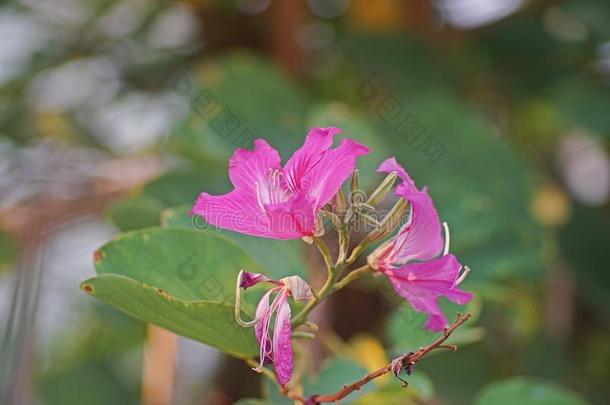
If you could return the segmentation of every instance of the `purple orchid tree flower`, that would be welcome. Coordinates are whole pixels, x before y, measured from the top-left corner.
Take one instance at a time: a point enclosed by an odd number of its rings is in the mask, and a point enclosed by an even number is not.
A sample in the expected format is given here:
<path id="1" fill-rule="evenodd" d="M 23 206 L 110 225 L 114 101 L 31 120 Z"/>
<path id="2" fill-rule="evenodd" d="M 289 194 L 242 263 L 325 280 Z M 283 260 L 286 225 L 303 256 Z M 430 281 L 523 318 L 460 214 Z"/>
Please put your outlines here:
<path id="1" fill-rule="evenodd" d="M 254 140 L 254 150 L 237 149 L 229 162 L 229 176 L 235 190 L 221 196 L 213 196 L 206 193 L 201 193 L 190 213 L 201 215 L 209 223 L 220 228 L 261 237 L 277 239 L 294 239 L 312 237 L 316 233 L 318 211 L 331 200 L 346 179 L 354 171 L 357 157 L 368 153 L 368 148 L 352 139 L 344 139 L 336 149 L 330 149 L 335 135 L 339 133 L 339 128 L 314 128 L 310 130 L 302 147 L 296 151 L 283 168 L 278 152 L 262 139 Z"/>
<path id="2" fill-rule="evenodd" d="M 270 361 L 274 366 L 274 370 L 278 381 L 283 387 L 290 380 L 293 369 L 293 362 L 291 318 L 291 310 L 287 300 L 291 295 L 295 301 L 300 302 L 309 300 L 313 298 L 310 286 L 299 276 L 289 276 L 276 281 L 258 273 L 249 273 L 241 270 L 237 279 L 236 304 L 236 320 L 243 326 L 255 326 L 255 335 L 260 347 L 260 364 L 255 370 L 260 372 L 265 362 Z M 246 289 L 261 282 L 268 282 L 275 286 L 263 295 L 257 307 L 255 320 L 247 322 L 242 320 L 240 312 L 240 288 Z M 271 318 L 275 312 L 275 321 L 273 331 L 273 337 L 270 337 Z M 275 297 L 270 304 L 271 295 L 276 293 Z"/>
<path id="3" fill-rule="evenodd" d="M 409 202 L 411 208 L 409 221 L 400 228 L 395 238 L 384 244 L 369 256 L 368 260 L 371 267 L 387 277 L 398 294 L 405 298 L 415 310 L 429 315 L 425 327 L 432 331 L 440 331 L 449 324 L 438 304 L 438 298 L 443 295 L 452 302 L 462 305 L 472 300 L 472 294 L 461 290 L 457 287 L 464 279 L 470 270 L 465 266 L 462 273 L 462 266 L 453 254 L 449 254 L 449 233 L 446 223 L 441 224 L 440 219 L 426 188 L 419 190 L 404 168 L 396 162 L 395 158 L 389 158 L 380 165 L 378 171 L 386 173 L 396 172 L 401 182 L 396 189 L 396 194 Z M 445 229 L 445 241 L 442 237 L 443 225 Z"/>

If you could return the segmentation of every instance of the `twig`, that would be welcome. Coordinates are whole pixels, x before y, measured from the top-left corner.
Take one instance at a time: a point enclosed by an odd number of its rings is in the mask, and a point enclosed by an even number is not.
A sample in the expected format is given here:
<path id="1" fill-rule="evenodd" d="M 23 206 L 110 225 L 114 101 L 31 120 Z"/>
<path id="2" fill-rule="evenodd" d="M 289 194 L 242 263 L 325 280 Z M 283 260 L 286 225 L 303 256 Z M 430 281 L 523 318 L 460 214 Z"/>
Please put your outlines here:
<path id="1" fill-rule="evenodd" d="M 458 348 L 455 346 L 448 346 L 443 344 L 449 337 L 454 330 L 465 322 L 472 316 L 469 312 L 464 315 L 458 313 L 455 322 L 444 330 L 444 334 L 427 346 L 420 348 L 417 352 L 404 354 L 394 360 L 386 366 L 368 374 L 363 378 L 345 387 L 336 393 L 327 395 L 314 395 L 308 398 L 307 402 L 302 403 L 313 404 L 328 403 L 337 402 L 351 393 L 360 389 L 369 382 L 392 371 L 396 376 L 404 367 L 409 372 L 415 364 L 433 350 L 441 348 L 449 348 L 453 350 Z"/>

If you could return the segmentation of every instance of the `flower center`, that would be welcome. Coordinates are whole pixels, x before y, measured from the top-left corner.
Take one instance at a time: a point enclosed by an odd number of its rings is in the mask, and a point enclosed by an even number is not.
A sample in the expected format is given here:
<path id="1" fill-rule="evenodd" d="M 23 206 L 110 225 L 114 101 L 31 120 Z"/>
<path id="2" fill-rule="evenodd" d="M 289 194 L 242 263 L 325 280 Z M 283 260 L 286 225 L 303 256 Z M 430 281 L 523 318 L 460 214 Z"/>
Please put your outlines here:
<path id="1" fill-rule="evenodd" d="M 255 183 L 256 187 L 256 192 L 258 203 L 261 209 L 265 212 L 265 206 L 270 204 L 273 205 L 282 203 L 288 200 L 291 194 L 288 190 L 285 190 L 282 184 L 282 179 L 283 173 L 277 169 L 270 169 L 268 176 Z"/>

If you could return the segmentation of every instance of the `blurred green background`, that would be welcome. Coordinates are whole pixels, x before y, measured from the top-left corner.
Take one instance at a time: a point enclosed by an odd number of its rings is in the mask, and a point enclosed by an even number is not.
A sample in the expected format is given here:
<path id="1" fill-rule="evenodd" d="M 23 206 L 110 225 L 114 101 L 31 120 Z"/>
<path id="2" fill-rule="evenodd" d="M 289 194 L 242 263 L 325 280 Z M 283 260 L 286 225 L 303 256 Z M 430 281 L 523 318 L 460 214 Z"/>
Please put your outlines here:
<path id="1" fill-rule="evenodd" d="M 478 296 L 470 308 L 477 318 L 455 338 L 465 345 L 456 354 L 438 354 L 420 363 L 407 392 L 395 380 L 381 383 L 344 403 L 523 404 L 607 404 L 610 398 L 610 268 L 607 253 L 610 241 L 610 23 L 610 3 L 603 0 L 540 1 L 504 0 L 307 0 L 203 0 L 184 2 L 148 0 L 19 0 L 0 4 L 0 332 L 0 398 L 9 403 L 76 404 L 138 403 L 215 404 L 280 403 L 277 394 L 244 365 L 198 343 L 182 338 L 166 346 L 154 342 L 159 332 L 89 298 L 78 289 L 79 282 L 94 274 L 92 252 L 119 232 L 160 225 L 201 228 L 183 215 L 201 190 L 220 194 L 228 190 L 227 161 L 236 147 L 249 147 L 255 137 L 267 138 L 285 158 L 299 145 L 310 126 L 336 126 L 373 149 L 359 164 L 364 185 L 370 189 L 382 178 L 374 170 L 385 157 L 395 155 L 419 185 L 427 185 L 443 219 L 451 224 L 453 252 L 473 269 L 465 288 Z M 330 301 L 323 316 L 329 333 L 313 351 L 319 374 L 304 385 L 324 392 L 360 376 L 365 370 L 430 340 L 415 324 L 421 323 L 381 280 L 351 286 Z M 280 243 L 230 235 L 273 275 L 316 273 L 316 259 L 301 241 Z M 167 368 L 146 370 L 147 347 L 167 348 Z M 146 373 L 158 373 L 159 388 L 170 402 L 149 396 Z M 244 401 L 246 397 L 266 398 L 266 402 Z M 339 352 L 341 359 L 323 360 Z"/>

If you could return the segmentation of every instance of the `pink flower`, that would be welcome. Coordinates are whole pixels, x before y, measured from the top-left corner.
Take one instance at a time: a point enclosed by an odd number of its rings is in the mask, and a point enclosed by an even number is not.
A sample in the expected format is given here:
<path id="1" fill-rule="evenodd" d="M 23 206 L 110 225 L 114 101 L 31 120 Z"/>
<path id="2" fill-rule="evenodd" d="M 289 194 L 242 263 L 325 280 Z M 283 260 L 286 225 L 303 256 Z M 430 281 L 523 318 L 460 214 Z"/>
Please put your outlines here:
<path id="1" fill-rule="evenodd" d="M 419 190 L 404 168 L 398 164 L 394 158 L 389 158 L 380 165 L 378 171 L 387 173 L 396 172 L 401 181 L 396 190 L 397 195 L 404 198 L 410 203 L 411 209 L 409 221 L 399 229 L 396 237 L 379 248 L 369 256 L 369 262 L 373 268 L 387 276 L 397 293 L 406 299 L 415 310 L 429 315 L 426 325 L 427 330 L 441 331 L 448 323 L 438 304 L 438 297 L 443 296 L 458 304 L 464 304 L 472 300 L 472 295 L 457 288 L 469 272 L 468 268 L 460 275 L 462 267 L 454 255 L 448 254 L 449 246 L 449 238 L 448 229 L 445 223 L 446 237 L 443 242 L 441 221 L 426 188 Z"/>
<path id="2" fill-rule="evenodd" d="M 274 365 L 275 374 L 282 387 L 290 380 L 293 369 L 293 354 L 291 342 L 292 333 L 291 324 L 291 310 L 288 304 L 288 297 L 292 296 L 294 300 L 298 302 L 312 299 L 313 295 L 309 286 L 303 279 L 297 276 L 286 277 L 279 280 L 274 280 L 257 273 L 249 273 L 242 270 L 238 276 L 237 285 L 237 295 L 236 316 L 240 324 L 247 326 L 255 325 L 255 334 L 260 347 L 260 364 L 255 370 L 260 371 L 265 361 L 271 361 Z M 255 321 L 245 322 L 240 319 L 239 310 L 239 288 L 246 289 L 261 282 L 268 282 L 276 286 L 263 295 L 257 307 Z M 276 313 L 272 339 L 270 335 L 271 317 Z M 271 304 L 269 299 L 273 293 L 277 293 Z"/>
<path id="3" fill-rule="evenodd" d="M 257 139 L 254 143 L 254 150 L 237 149 L 229 162 L 229 176 L 235 190 L 221 196 L 213 196 L 202 192 L 192 210 L 192 214 L 202 215 L 211 225 L 237 232 L 274 239 L 294 239 L 313 236 L 316 228 L 317 212 L 336 194 L 343 183 L 354 170 L 357 157 L 368 153 L 368 148 L 350 139 L 344 139 L 337 148 L 331 149 L 334 136 L 341 131 L 337 128 L 315 128 L 310 130 L 302 147 L 296 151 L 282 169 L 279 153 L 263 139 Z"/>

